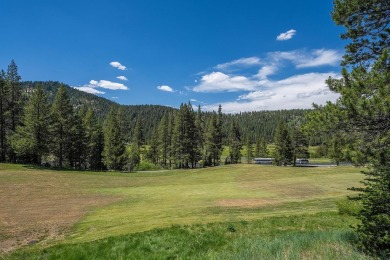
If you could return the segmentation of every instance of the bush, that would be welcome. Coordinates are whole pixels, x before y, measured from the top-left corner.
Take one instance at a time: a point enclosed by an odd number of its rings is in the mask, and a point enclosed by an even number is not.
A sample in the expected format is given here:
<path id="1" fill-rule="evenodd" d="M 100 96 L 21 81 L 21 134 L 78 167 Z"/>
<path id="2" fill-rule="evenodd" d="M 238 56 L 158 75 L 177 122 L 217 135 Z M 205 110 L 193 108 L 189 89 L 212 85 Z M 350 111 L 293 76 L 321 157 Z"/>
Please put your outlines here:
<path id="1" fill-rule="evenodd" d="M 140 171 L 149 171 L 160 170 L 162 169 L 161 166 L 157 165 L 147 161 L 141 161 L 139 165 L 137 166 L 135 170 Z"/>
<path id="2" fill-rule="evenodd" d="M 356 200 L 348 198 L 341 198 L 343 199 L 339 199 L 335 202 L 338 208 L 339 214 L 343 215 L 356 216 L 359 214 L 362 209 L 362 206 L 360 202 Z"/>

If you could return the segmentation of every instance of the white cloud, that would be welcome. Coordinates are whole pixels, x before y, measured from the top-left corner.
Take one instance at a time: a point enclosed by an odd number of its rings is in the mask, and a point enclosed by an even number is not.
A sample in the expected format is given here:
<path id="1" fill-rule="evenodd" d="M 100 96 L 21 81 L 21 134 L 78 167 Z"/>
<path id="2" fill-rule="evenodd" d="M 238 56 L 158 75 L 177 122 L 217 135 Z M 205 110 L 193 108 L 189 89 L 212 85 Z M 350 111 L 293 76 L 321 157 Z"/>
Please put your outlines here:
<path id="1" fill-rule="evenodd" d="M 342 56 L 338 51 L 334 50 L 318 49 L 320 50 L 314 50 L 312 53 L 305 57 L 297 61 L 297 65 L 296 63 L 297 68 L 304 68 L 321 66 L 326 65 L 335 65 L 339 64 L 340 60 L 341 60 Z"/>
<path id="2" fill-rule="evenodd" d="M 248 93 L 249 94 L 241 95 L 239 96 L 238 100 L 261 100 L 273 98 L 271 97 L 275 95 L 275 93 L 271 91 L 265 91 L 259 90 L 261 91 L 256 91 Z"/>
<path id="3" fill-rule="evenodd" d="M 104 94 L 106 93 L 98 90 L 97 90 L 94 88 L 86 86 L 81 86 L 83 87 L 74 87 L 74 88 L 79 90 L 82 91 L 92 94 Z"/>
<path id="4" fill-rule="evenodd" d="M 341 76 L 332 72 L 327 73 L 310 73 L 292 76 L 281 80 L 271 81 L 263 81 L 259 90 L 253 91 L 239 96 L 238 100 L 230 102 L 221 103 L 224 113 L 237 113 L 247 111 L 269 110 L 290 109 L 299 109 L 311 108 L 313 103 L 320 104 L 324 104 L 328 101 L 335 101 L 339 95 L 330 91 L 324 81 L 330 76 L 334 78 L 338 78 Z M 219 103 L 203 106 L 204 110 L 208 111 L 217 110 Z"/>
<path id="5" fill-rule="evenodd" d="M 251 57 L 247 58 L 243 58 L 239 59 L 229 62 L 217 65 L 215 68 L 219 70 L 225 70 L 234 67 L 248 67 L 257 65 L 261 65 L 260 60 L 258 57 Z"/>
<path id="6" fill-rule="evenodd" d="M 229 92 L 244 91 L 248 91 L 255 90 L 258 86 L 258 82 L 250 79 L 244 76 L 230 76 L 226 74 L 219 72 L 212 72 L 212 73 L 202 76 L 201 81 L 200 79 L 200 84 L 194 87 L 192 91 L 199 92 Z"/>
<path id="7" fill-rule="evenodd" d="M 284 61 L 289 61 L 293 63 L 297 68 L 304 68 L 324 66 L 326 65 L 330 66 L 334 66 L 338 65 L 342 57 L 342 55 L 339 51 L 330 49 L 319 49 L 310 51 L 304 50 L 297 50 L 286 52 L 276 52 L 268 53 L 268 58 L 272 61 L 274 65 L 276 64 L 280 64 Z"/>
<path id="8" fill-rule="evenodd" d="M 95 81 L 97 80 L 91 80 L 90 83 L 89 87 L 94 88 L 98 87 L 113 90 L 128 90 L 127 86 L 121 83 L 117 83 L 105 80 Z"/>
<path id="9" fill-rule="evenodd" d="M 110 97 L 113 99 L 118 99 L 118 97 Z"/>
<path id="10" fill-rule="evenodd" d="M 268 78 L 267 77 L 274 74 L 278 70 L 278 66 L 275 64 L 271 64 L 273 65 L 268 65 L 264 66 L 261 68 L 256 76 L 258 78 L 263 80 Z"/>
<path id="11" fill-rule="evenodd" d="M 283 41 L 291 39 L 296 33 L 296 30 L 292 29 L 288 31 L 283 33 L 279 34 L 276 39 L 279 41 Z"/>
<path id="12" fill-rule="evenodd" d="M 118 68 L 120 70 L 125 70 L 127 69 L 126 66 L 122 65 L 120 62 L 115 61 L 108 63 L 113 67 Z"/>
<path id="13" fill-rule="evenodd" d="M 128 79 L 124 76 L 120 76 L 116 77 L 116 78 L 123 81 L 127 81 Z"/>
<path id="14" fill-rule="evenodd" d="M 174 90 L 170 87 L 166 85 L 161 85 L 163 86 L 158 86 L 157 89 L 158 89 L 165 92 L 174 92 Z"/>

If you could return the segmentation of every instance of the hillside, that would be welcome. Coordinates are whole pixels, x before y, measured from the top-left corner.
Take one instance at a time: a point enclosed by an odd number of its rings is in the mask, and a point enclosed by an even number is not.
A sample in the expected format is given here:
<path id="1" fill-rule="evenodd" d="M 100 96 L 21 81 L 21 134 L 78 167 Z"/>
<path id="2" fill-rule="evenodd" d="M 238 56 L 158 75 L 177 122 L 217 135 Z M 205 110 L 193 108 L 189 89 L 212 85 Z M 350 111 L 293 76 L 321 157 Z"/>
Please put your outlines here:
<path id="1" fill-rule="evenodd" d="M 153 130 L 159 123 L 162 117 L 177 109 L 159 105 L 122 105 L 107 99 L 75 89 L 63 83 L 52 81 L 48 81 L 44 82 L 40 81 L 30 82 L 32 81 L 21 82 L 21 85 L 27 94 L 39 85 L 41 85 L 47 94 L 50 102 L 52 102 L 57 92 L 58 88 L 62 85 L 66 87 L 72 103 L 75 108 L 79 109 L 84 106 L 88 107 L 92 106 L 100 117 L 104 118 L 108 112 L 111 106 L 122 107 L 129 123 L 129 131 L 128 135 L 132 134 L 137 118 L 141 118 L 143 123 L 144 133 L 146 141 L 149 142 Z M 245 112 L 237 114 L 223 114 L 223 132 L 228 133 L 231 124 L 233 120 L 237 121 L 241 128 L 243 139 L 249 134 L 254 143 L 257 137 L 262 137 L 268 142 L 272 142 L 277 124 L 282 119 L 292 123 L 304 123 L 304 114 L 311 110 L 296 109 L 292 110 L 262 111 Z M 211 116 L 211 113 L 205 113 L 205 121 Z"/>

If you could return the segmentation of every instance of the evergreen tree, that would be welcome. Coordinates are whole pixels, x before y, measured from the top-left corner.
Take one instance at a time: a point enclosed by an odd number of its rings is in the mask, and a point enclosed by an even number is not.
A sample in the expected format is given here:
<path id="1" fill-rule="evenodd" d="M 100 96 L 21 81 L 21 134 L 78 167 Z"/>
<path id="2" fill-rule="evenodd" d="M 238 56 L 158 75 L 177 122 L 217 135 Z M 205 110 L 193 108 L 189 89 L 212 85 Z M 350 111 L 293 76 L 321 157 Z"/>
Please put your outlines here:
<path id="1" fill-rule="evenodd" d="M 308 139 L 304 132 L 302 130 L 300 126 L 296 125 L 293 129 L 292 138 L 293 158 L 293 166 L 296 166 L 296 162 L 297 158 L 302 158 L 307 159 L 309 156 L 309 150 L 308 152 L 309 143 Z"/>
<path id="2" fill-rule="evenodd" d="M 218 144 L 219 139 L 217 113 L 213 112 L 207 126 L 207 130 L 205 136 L 205 147 L 203 157 L 206 166 L 214 166 L 218 165 L 220 161 L 221 151 Z"/>
<path id="3" fill-rule="evenodd" d="M 87 112 L 84 118 L 84 124 L 86 143 L 86 164 L 88 169 L 95 170 L 102 170 L 106 167 L 104 167 L 102 154 L 104 149 L 104 137 L 101 123 L 98 119 L 93 109 L 91 107 Z"/>
<path id="4" fill-rule="evenodd" d="M 196 134 L 195 139 L 197 140 L 197 144 L 196 153 L 197 157 L 196 160 L 198 161 L 202 159 L 202 155 L 203 155 L 205 151 L 204 152 L 205 140 L 205 136 L 204 132 L 205 130 L 203 117 L 200 105 L 198 106 L 198 110 L 196 114 L 195 125 L 196 131 L 195 136 Z"/>
<path id="5" fill-rule="evenodd" d="M 343 68 L 341 79 L 327 79 L 328 88 L 340 95 L 336 103 L 327 103 L 324 107 L 316 106 L 317 110 L 311 116 L 309 125 L 313 128 L 333 135 L 338 134 L 348 136 L 349 146 L 354 148 L 357 153 L 363 154 L 356 159 L 365 158 L 354 162 L 358 164 L 367 163 L 370 167 L 364 172 L 367 176 L 364 181 L 364 187 L 354 189 L 360 192 L 358 198 L 362 203 L 363 207 L 358 216 L 362 223 L 356 227 L 358 238 L 358 246 L 366 252 L 384 259 L 390 258 L 390 153 L 390 68 L 389 45 L 390 23 L 389 2 L 382 0 L 368 0 L 364 1 L 352 0 L 336 0 L 332 16 L 336 23 L 345 26 L 348 31 L 342 37 L 352 41 L 346 47 L 347 53 L 344 57 L 343 65 L 354 65 L 351 69 Z"/>
<path id="6" fill-rule="evenodd" d="M 189 168 L 190 164 L 193 169 L 196 166 L 198 158 L 198 140 L 196 140 L 197 130 L 195 124 L 195 114 L 193 110 L 192 106 L 189 102 L 189 104 L 181 104 L 180 108 L 175 118 L 175 128 L 173 134 L 173 146 L 174 146 L 176 166 L 180 168 Z"/>
<path id="7" fill-rule="evenodd" d="M 79 113 L 74 113 L 73 116 L 71 125 L 72 125 L 70 136 L 70 141 L 67 146 L 68 155 L 67 156 L 70 165 L 74 168 L 80 169 L 85 168 L 86 164 L 87 156 L 87 140 L 85 130 L 81 116 Z"/>
<path id="8" fill-rule="evenodd" d="M 130 141 L 130 135 L 129 137 L 130 131 L 130 122 L 129 118 L 126 114 L 125 109 L 122 105 L 118 108 L 117 115 L 117 119 L 123 138 L 126 143 Z"/>
<path id="9" fill-rule="evenodd" d="M 7 113 L 8 105 L 7 107 L 8 99 L 8 84 L 6 84 L 6 76 L 5 72 L 1 69 L 0 76 L 0 162 L 5 162 L 6 160 L 7 148 L 7 137 L 6 133 L 7 131 Z"/>
<path id="10" fill-rule="evenodd" d="M 133 143 L 134 143 L 140 148 L 145 144 L 145 140 L 143 130 L 142 122 L 140 118 L 138 118 L 135 125 L 135 128 L 133 136 Z"/>
<path id="11" fill-rule="evenodd" d="M 339 165 L 339 164 L 343 159 L 344 155 L 343 157 L 342 145 L 343 146 L 341 138 L 342 138 L 340 134 L 336 134 L 330 141 L 330 144 L 328 150 L 328 157 L 332 159 L 336 164 L 338 167 Z"/>
<path id="12" fill-rule="evenodd" d="M 390 15 L 390 5 L 388 1 L 384 0 L 368 0 L 364 1 L 358 0 L 334 0 L 334 8 L 332 12 L 332 17 L 336 24 L 343 26 L 348 30 L 340 36 L 342 39 L 350 40 L 346 48 L 346 53 L 343 58 L 342 65 L 362 65 L 364 62 L 367 65 L 378 59 L 383 52 L 383 50 L 389 50 L 390 42 L 390 29 L 389 25 Z"/>
<path id="13" fill-rule="evenodd" d="M 13 150 L 15 151 L 19 158 L 24 158 L 24 161 L 30 163 L 40 165 L 41 163 L 42 156 L 46 155 L 49 151 L 49 142 L 50 108 L 47 99 L 47 97 L 40 86 L 33 93 L 25 108 L 21 123 L 17 128 L 16 131 L 11 138 L 11 145 Z"/>
<path id="14" fill-rule="evenodd" d="M 175 123 L 175 116 L 177 113 L 175 112 L 173 112 L 169 114 L 168 121 L 168 139 L 169 143 L 168 150 L 169 168 L 172 168 L 175 161 L 175 139 L 174 135 Z"/>
<path id="15" fill-rule="evenodd" d="M 65 159 L 69 156 L 69 146 L 72 142 L 73 112 L 73 108 L 64 86 L 60 86 L 60 87 L 55 97 L 51 110 L 51 115 L 52 123 L 50 129 L 52 139 L 51 146 L 51 151 L 58 159 L 58 166 L 63 168 Z"/>
<path id="16" fill-rule="evenodd" d="M 253 158 L 253 149 L 251 139 L 249 135 L 248 135 L 246 139 L 246 155 L 247 163 L 249 164 Z"/>
<path id="17" fill-rule="evenodd" d="M 291 138 L 286 124 L 285 124 L 284 120 L 281 120 L 278 125 L 278 128 L 276 129 L 275 138 L 274 162 L 274 163 L 279 166 L 283 165 L 284 166 L 291 165 L 293 162 L 293 150 Z"/>
<path id="18" fill-rule="evenodd" d="M 129 170 L 131 171 L 136 169 L 139 165 L 141 161 L 141 157 L 140 148 L 137 144 L 138 143 L 132 143 L 130 151 L 129 160 L 130 168 Z"/>
<path id="19" fill-rule="evenodd" d="M 215 134 L 215 145 L 219 152 L 216 156 L 215 158 L 218 164 L 219 164 L 221 154 L 223 150 L 223 120 L 222 107 L 223 106 L 219 105 L 218 110 L 218 115 L 215 128 L 216 133 Z"/>
<path id="20" fill-rule="evenodd" d="M 159 137 L 159 133 L 158 129 L 155 129 L 154 133 L 153 131 L 153 135 L 148 148 L 146 156 L 148 160 L 152 162 L 153 164 L 157 164 L 159 163 L 160 151 L 159 153 L 160 142 Z"/>
<path id="21" fill-rule="evenodd" d="M 16 128 L 19 123 L 21 116 L 23 110 L 22 95 L 20 84 L 20 80 L 21 78 L 18 73 L 18 68 L 13 59 L 7 69 L 6 80 L 8 96 L 7 101 L 7 113 L 9 113 L 9 122 L 7 123 L 8 127 L 8 133 L 5 133 L 9 136 L 12 135 L 16 130 Z M 11 161 L 16 162 L 16 153 L 11 149 L 8 151 Z"/>
<path id="22" fill-rule="evenodd" d="M 125 153 L 125 145 L 122 136 L 121 130 L 118 123 L 117 118 L 117 111 L 115 107 L 111 107 L 109 114 L 108 114 L 104 123 L 104 144 L 103 157 L 103 161 L 106 167 L 111 170 L 122 170 L 126 162 Z"/>
<path id="23" fill-rule="evenodd" d="M 234 120 L 231 125 L 229 137 L 229 155 L 230 163 L 234 164 L 241 163 L 241 147 L 242 149 L 241 133 L 238 124 Z"/>
<path id="24" fill-rule="evenodd" d="M 255 157 L 258 158 L 266 158 L 268 155 L 267 144 L 264 139 L 258 138 L 256 141 L 255 153 Z"/>
<path id="25" fill-rule="evenodd" d="M 165 114 L 159 124 L 158 131 L 159 146 L 158 148 L 160 157 L 160 161 L 163 166 L 166 167 L 168 163 L 169 159 L 169 152 L 171 140 L 171 137 L 169 133 L 169 120 Z"/>

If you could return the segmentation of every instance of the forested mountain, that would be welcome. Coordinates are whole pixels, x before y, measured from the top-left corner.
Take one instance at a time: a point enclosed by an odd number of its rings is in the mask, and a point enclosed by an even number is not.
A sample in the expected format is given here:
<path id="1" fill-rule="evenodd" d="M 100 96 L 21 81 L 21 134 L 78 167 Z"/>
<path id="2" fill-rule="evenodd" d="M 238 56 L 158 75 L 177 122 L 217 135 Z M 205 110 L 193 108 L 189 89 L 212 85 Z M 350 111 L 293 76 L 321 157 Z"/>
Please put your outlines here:
<path id="1" fill-rule="evenodd" d="M 140 118 L 143 126 L 145 141 L 149 143 L 152 136 L 152 132 L 159 124 L 164 115 L 168 116 L 169 113 L 178 110 L 173 108 L 159 105 L 122 105 L 104 98 L 78 90 L 60 82 L 50 81 L 27 81 L 21 82 L 21 86 L 26 94 L 28 95 L 39 86 L 42 86 L 48 97 L 49 104 L 52 102 L 60 86 L 63 85 L 67 90 L 71 103 L 75 109 L 89 108 L 93 108 L 97 116 L 104 118 L 108 113 L 111 106 L 122 109 L 126 134 L 130 138 L 133 134 L 137 119 Z M 262 137 L 268 143 L 272 142 L 278 122 L 283 119 L 292 124 L 300 124 L 304 122 L 304 114 L 310 110 L 295 109 L 295 110 L 261 111 L 245 112 L 237 114 L 223 114 L 222 121 L 223 143 L 227 145 L 227 134 L 234 119 L 240 127 L 244 139 L 250 138 L 254 144 L 257 138 Z M 205 119 L 209 119 L 212 113 L 205 112 Z"/>
<path id="2" fill-rule="evenodd" d="M 129 137 L 133 135 L 132 134 L 138 117 L 141 118 L 146 140 L 150 139 L 152 131 L 159 123 L 164 114 L 166 115 L 175 110 L 174 108 L 157 105 L 120 105 L 117 103 L 107 99 L 88 93 L 78 90 L 60 82 L 50 81 L 27 81 L 21 82 L 21 86 L 25 94 L 29 96 L 38 86 L 42 87 L 48 98 L 49 103 L 52 103 L 60 86 L 64 86 L 66 89 L 70 99 L 70 101 L 74 109 L 86 109 L 93 108 L 97 116 L 104 119 L 109 112 L 111 107 L 121 108 L 121 114 L 122 112 L 127 125 L 125 128 Z"/>

